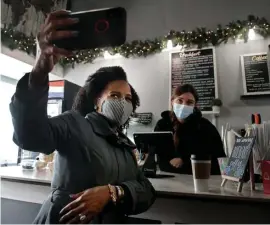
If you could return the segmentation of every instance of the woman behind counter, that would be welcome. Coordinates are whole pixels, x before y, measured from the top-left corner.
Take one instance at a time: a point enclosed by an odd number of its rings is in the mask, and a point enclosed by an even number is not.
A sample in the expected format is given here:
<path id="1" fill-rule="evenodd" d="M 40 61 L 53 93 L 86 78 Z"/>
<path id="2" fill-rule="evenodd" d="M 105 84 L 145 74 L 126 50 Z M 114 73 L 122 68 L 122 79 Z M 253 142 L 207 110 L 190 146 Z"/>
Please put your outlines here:
<path id="1" fill-rule="evenodd" d="M 142 213 L 152 205 L 155 199 L 155 192 L 151 184 L 138 168 L 136 160 L 133 154 L 135 147 L 119 129 L 126 121 L 139 104 L 139 99 L 133 88 L 129 85 L 124 70 L 120 67 L 108 67 L 102 68 L 89 77 L 79 92 L 74 105 L 75 111 L 64 113 L 56 117 L 48 118 L 47 113 L 48 89 L 48 75 L 61 56 L 73 56 L 70 52 L 56 47 L 51 44 L 52 40 L 70 37 L 77 33 L 58 29 L 77 22 L 76 20 L 58 16 L 69 13 L 65 11 L 57 11 L 48 16 L 38 36 L 41 53 L 31 73 L 27 74 L 19 81 L 10 106 L 14 128 L 14 142 L 24 149 L 49 154 L 57 150 L 54 173 L 52 184 L 52 192 L 41 208 L 34 222 L 38 224 L 77 223 L 125 223 L 125 215 Z"/>
<path id="2" fill-rule="evenodd" d="M 204 118 L 196 105 L 198 101 L 198 94 L 192 85 L 186 84 L 176 88 L 171 99 L 172 111 L 165 111 L 161 114 L 162 118 L 156 123 L 155 131 L 170 131 L 174 133 L 175 154 L 175 158 L 167 158 L 164 149 L 160 149 L 159 152 L 163 151 L 162 157 L 159 158 L 159 166 L 161 170 L 169 172 L 188 174 L 192 174 L 191 162 L 190 158 L 192 154 L 210 154 L 212 157 L 211 174 L 220 174 L 220 171 L 217 158 L 221 157 L 225 157 L 223 146 L 220 135 L 214 125 Z"/>

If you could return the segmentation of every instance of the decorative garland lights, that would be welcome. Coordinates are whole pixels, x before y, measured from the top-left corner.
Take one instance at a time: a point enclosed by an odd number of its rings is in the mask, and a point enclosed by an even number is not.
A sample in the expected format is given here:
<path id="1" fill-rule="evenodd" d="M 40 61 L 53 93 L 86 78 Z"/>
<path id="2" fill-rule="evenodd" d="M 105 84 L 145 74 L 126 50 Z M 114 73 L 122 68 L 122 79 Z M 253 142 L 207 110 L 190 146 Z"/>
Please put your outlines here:
<path id="1" fill-rule="evenodd" d="M 198 28 L 192 31 L 185 31 L 177 32 L 172 30 L 165 37 L 142 41 L 137 40 L 122 45 L 118 47 L 99 49 L 99 48 L 80 51 L 75 53 L 75 57 L 69 58 L 63 58 L 60 63 L 62 66 L 71 65 L 73 66 L 77 63 L 92 63 L 96 58 L 104 56 L 106 58 L 112 58 L 122 56 L 126 58 L 133 57 L 146 57 L 153 54 L 158 53 L 165 49 L 170 49 L 174 47 L 181 46 L 187 47 L 196 46 L 200 48 L 211 45 L 216 46 L 222 43 L 227 43 L 229 39 L 235 40 L 240 39 L 244 40 L 246 42 L 253 37 L 256 33 L 265 38 L 270 37 L 270 23 L 264 18 L 260 18 L 253 16 L 249 16 L 247 20 L 241 21 L 234 21 L 223 27 L 220 25 L 214 30 L 208 30 L 205 28 Z M 13 50 L 14 49 L 18 49 L 23 51 L 30 55 L 36 56 L 36 44 L 34 35 L 29 37 L 22 33 L 14 31 L 12 27 L 5 26 L 1 30 L 2 40 L 2 44 Z"/>

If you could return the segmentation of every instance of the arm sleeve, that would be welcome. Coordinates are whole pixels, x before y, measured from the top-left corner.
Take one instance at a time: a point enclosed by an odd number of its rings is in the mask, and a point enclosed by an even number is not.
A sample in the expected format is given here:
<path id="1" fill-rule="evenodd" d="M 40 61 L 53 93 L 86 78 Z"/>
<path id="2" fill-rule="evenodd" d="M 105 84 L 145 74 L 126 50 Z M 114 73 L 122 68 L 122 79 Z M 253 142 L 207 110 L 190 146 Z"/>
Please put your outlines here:
<path id="1" fill-rule="evenodd" d="M 26 150 L 45 153 L 45 154 L 49 154 L 63 145 L 68 138 L 69 132 L 67 120 L 70 115 L 68 113 L 55 117 L 49 119 L 47 115 L 48 91 L 49 87 L 48 80 L 43 84 L 37 87 L 29 88 L 29 74 L 27 74 L 22 78 L 20 79 L 16 87 L 16 91 L 11 100 L 10 107 L 14 129 L 13 141 L 20 147 Z"/>
<path id="2" fill-rule="evenodd" d="M 156 125 L 154 129 L 154 132 L 163 131 L 162 126 L 162 122 L 163 121 L 159 120 Z"/>
<path id="3" fill-rule="evenodd" d="M 154 202 L 156 198 L 156 194 L 154 189 L 152 185 L 148 179 L 143 175 L 142 171 L 138 168 L 137 179 L 135 180 L 127 181 L 122 183 L 121 185 L 123 188 L 125 192 L 125 196 L 123 206 L 122 204 L 122 209 L 124 210 L 127 215 L 133 215 L 142 213 L 149 209 Z"/>

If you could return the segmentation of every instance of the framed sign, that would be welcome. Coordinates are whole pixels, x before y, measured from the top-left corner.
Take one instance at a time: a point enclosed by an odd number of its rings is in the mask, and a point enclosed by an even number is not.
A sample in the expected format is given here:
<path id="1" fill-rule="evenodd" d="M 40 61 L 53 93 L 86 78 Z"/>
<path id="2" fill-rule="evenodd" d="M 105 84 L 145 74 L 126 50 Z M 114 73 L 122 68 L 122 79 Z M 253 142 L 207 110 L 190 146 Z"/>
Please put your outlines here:
<path id="1" fill-rule="evenodd" d="M 250 176 L 250 181 L 252 182 L 254 174 L 253 165 L 253 155 L 252 150 L 255 142 L 255 138 L 253 137 L 237 137 L 235 143 L 234 147 L 228 161 L 228 163 L 222 175 L 223 180 L 221 186 L 223 187 L 228 179 L 229 180 L 230 180 L 238 182 L 238 187 L 236 191 L 241 192 L 244 180 L 244 176 L 247 171 L 247 168 L 249 168 Z M 254 188 L 253 186 L 252 189 Z"/>
<path id="2" fill-rule="evenodd" d="M 241 62 L 242 76 L 244 92 L 244 95 L 257 95 L 270 94 L 270 80 L 268 72 L 267 59 L 267 53 L 253 53 L 255 54 L 251 54 L 241 55 Z"/>
<path id="3" fill-rule="evenodd" d="M 198 93 L 199 99 L 198 106 L 202 112 L 212 112 L 212 103 L 213 99 L 218 98 L 217 79 L 215 52 L 215 48 L 204 48 L 200 49 L 190 50 L 183 51 L 171 52 L 170 57 L 170 94 L 169 92 L 170 99 L 175 88 L 180 85 L 186 84 L 190 84 L 194 86 Z"/>
<path id="4" fill-rule="evenodd" d="M 137 117 L 139 118 L 139 122 L 138 120 L 139 123 L 147 125 L 151 123 L 152 122 L 153 114 L 151 113 L 137 113 Z"/>
<path id="5" fill-rule="evenodd" d="M 145 113 L 136 113 L 131 117 L 131 121 L 138 124 L 142 124 L 147 125 L 151 123 L 152 122 L 153 114 L 151 112 L 147 112 Z"/>
<path id="6" fill-rule="evenodd" d="M 244 174 L 246 170 L 250 156 L 254 143 L 255 138 L 251 137 L 249 137 L 241 138 L 237 137 L 235 143 L 232 153 L 230 157 L 226 168 L 225 169 L 225 175 L 227 176 L 234 177 L 240 180 L 243 179 Z"/>

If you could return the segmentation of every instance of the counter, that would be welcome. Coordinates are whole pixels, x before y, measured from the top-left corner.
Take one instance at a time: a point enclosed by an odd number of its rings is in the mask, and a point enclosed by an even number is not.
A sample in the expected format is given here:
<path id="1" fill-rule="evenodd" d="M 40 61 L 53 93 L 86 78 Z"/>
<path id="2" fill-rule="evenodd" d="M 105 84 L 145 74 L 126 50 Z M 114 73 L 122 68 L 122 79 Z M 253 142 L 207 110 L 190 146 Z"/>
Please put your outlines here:
<path id="1" fill-rule="evenodd" d="M 210 183 L 210 188 L 208 192 L 198 193 L 194 192 L 192 176 L 188 175 L 180 175 L 176 174 L 175 177 L 169 178 L 149 179 L 153 185 L 157 193 L 157 199 L 151 209 L 139 216 L 145 218 L 161 220 L 164 223 L 251 223 L 270 222 L 269 212 L 270 208 L 270 195 L 263 194 L 261 185 L 256 185 L 257 191 L 251 191 L 248 184 L 244 185 L 242 193 L 237 193 L 237 183 L 229 182 L 225 188 L 220 187 L 221 181 L 221 176 L 211 176 Z M 19 167 L 7 167 L 1 169 L 0 174 L 2 179 L 1 188 L 1 194 L 2 198 L 40 204 L 44 201 L 50 192 L 50 182 L 53 174 L 49 171 L 27 171 L 23 170 Z"/>
<path id="2" fill-rule="evenodd" d="M 175 176 L 171 178 L 156 178 L 158 179 L 149 178 L 150 181 L 159 195 L 177 196 L 179 197 L 183 196 L 190 197 L 211 198 L 218 199 L 228 199 L 246 201 L 270 202 L 270 195 L 265 195 L 262 190 L 262 185 L 257 184 L 257 190 L 251 192 L 248 184 L 244 185 L 243 191 L 240 193 L 236 192 L 237 187 L 237 183 L 229 182 L 224 188 L 220 187 L 222 181 L 220 176 L 211 176 L 210 181 L 210 188 L 209 192 L 195 193 L 193 185 L 193 180 L 192 176 L 188 175 L 172 174 Z M 49 186 L 51 182 L 52 178 L 52 173 L 48 170 L 37 171 L 33 170 L 22 170 L 22 168 L 18 166 L 13 167 L 1 167 L 0 174 L 2 181 L 15 181 L 30 185 L 34 184 L 38 186 Z M 50 192 L 50 188 L 48 188 L 49 192 Z M 28 200 L 32 202 L 34 200 Z"/>

